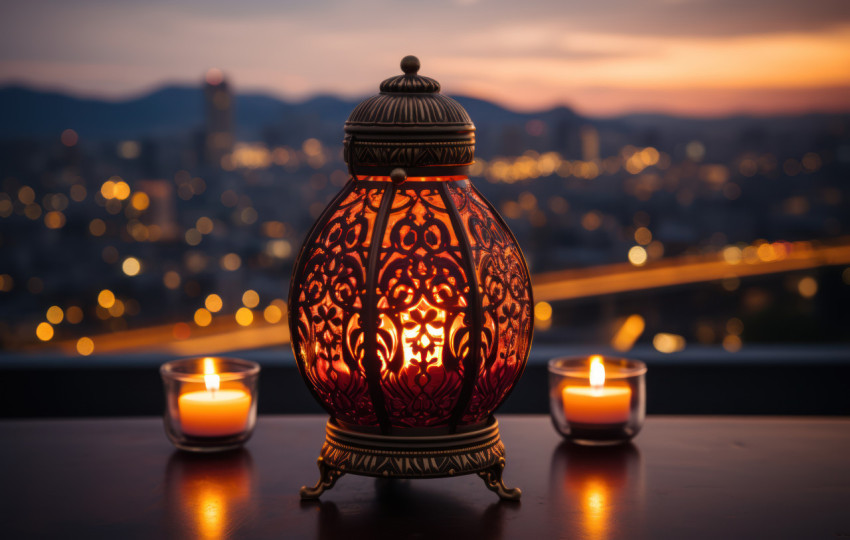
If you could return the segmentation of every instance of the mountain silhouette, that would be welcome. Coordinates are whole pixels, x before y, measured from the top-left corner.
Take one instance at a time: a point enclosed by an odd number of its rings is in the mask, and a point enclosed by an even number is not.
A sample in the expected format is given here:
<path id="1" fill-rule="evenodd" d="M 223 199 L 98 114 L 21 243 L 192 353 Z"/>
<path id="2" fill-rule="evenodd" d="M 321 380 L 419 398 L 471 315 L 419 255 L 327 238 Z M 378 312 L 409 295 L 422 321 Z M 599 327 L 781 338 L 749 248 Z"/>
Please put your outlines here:
<path id="1" fill-rule="evenodd" d="M 588 123 L 598 129 L 605 152 L 615 152 L 623 143 L 681 150 L 689 140 L 701 140 L 710 149 L 732 155 L 747 151 L 760 152 L 769 150 L 774 139 L 784 141 L 784 145 L 799 146 L 807 141 L 818 140 L 832 129 L 836 121 L 850 121 L 850 114 L 813 114 L 760 117 L 741 115 L 719 118 L 687 118 L 658 114 L 632 114 L 611 118 L 586 118 L 563 106 L 535 112 L 517 112 L 485 100 L 463 96 L 452 96 L 468 111 L 476 126 L 476 155 L 487 158 L 499 155 L 511 155 L 526 149 L 541 151 L 558 150 L 574 158 L 580 154 L 579 132 Z M 150 138 L 169 139 L 192 136 L 204 127 L 204 97 L 202 87 L 167 86 L 135 98 L 117 101 L 77 97 L 56 91 L 45 91 L 17 85 L 0 87 L 0 140 L 57 139 L 64 129 L 74 129 L 84 141 L 92 142 Z M 360 99 L 345 99 L 328 95 L 318 95 L 301 102 L 289 101 L 261 93 L 244 93 L 235 95 L 236 137 L 243 141 L 263 141 L 270 145 L 287 145 L 299 147 L 306 138 L 314 137 L 329 145 L 338 146 L 343 138 L 342 125 Z"/>
<path id="2" fill-rule="evenodd" d="M 138 137 L 186 134 L 203 127 L 203 90 L 199 87 L 167 86 L 140 97 L 119 101 L 111 101 L 77 97 L 60 92 L 39 90 L 17 85 L 0 88 L 0 139 L 55 137 L 67 128 L 74 129 L 82 138 L 109 140 Z M 324 126 L 332 127 L 341 139 L 341 126 L 360 99 L 347 100 L 327 95 L 319 95 L 302 102 L 293 102 L 258 93 L 246 93 L 235 96 L 237 136 L 243 139 L 256 139 L 268 126 L 286 126 L 299 131 L 315 131 L 306 136 L 320 136 Z M 479 125 L 496 125 L 522 123 L 533 117 L 561 112 L 579 118 L 571 111 L 563 107 L 537 114 L 516 112 L 484 100 L 461 96 L 457 98 Z"/>

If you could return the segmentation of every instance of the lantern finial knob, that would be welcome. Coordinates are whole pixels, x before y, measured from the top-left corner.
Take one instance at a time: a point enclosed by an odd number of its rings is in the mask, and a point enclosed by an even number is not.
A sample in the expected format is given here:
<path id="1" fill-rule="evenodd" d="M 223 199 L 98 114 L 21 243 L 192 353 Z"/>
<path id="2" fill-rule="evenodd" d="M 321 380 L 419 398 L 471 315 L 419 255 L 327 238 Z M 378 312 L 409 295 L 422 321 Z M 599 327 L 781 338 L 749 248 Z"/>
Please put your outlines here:
<path id="1" fill-rule="evenodd" d="M 396 168 L 391 171 L 390 177 L 393 182 L 398 185 L 403 183 L 407 180 L 407 175 L 406 171 L 402 168 Z"/>
<path id="2" fill-rule="evenodd" d="M 404 57 L 401 61 L 401 69 L 406 75 L 417 74 L 420 68 L 420 62 L 417 56 L 409 55 Z"/>

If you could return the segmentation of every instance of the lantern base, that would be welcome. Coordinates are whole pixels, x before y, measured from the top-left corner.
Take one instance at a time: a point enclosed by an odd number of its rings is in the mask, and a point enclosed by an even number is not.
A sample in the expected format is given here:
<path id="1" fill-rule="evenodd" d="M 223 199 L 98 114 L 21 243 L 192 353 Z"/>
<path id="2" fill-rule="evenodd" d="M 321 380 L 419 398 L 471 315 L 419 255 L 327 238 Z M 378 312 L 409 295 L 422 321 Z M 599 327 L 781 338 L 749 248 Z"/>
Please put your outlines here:
<path id="1" fill-rule="evenodd" d="M 459 434 L 435 436 L 391 436 L 366 434 L 343 429 L 331 420 L 327 422 L 325 440 L 318 461 L 320 479 L 314 487 L 305 486 L 300 489 L 301 499 L 318 499 L 324 491 L 331 489 L 337 480 L 345 474 L 389 478 L 404 478 L 408 479 L 450 477 L 476 473 L 483 479 L 487 488 L 495 492 L 502 500 L 519 500 L 522 491 L 518 488 L 508 488 L 503 484 L 502 473 L 505 466 L 504 448 L 495 419 L 491 419 L 487 426 L 479 430 Z"/>

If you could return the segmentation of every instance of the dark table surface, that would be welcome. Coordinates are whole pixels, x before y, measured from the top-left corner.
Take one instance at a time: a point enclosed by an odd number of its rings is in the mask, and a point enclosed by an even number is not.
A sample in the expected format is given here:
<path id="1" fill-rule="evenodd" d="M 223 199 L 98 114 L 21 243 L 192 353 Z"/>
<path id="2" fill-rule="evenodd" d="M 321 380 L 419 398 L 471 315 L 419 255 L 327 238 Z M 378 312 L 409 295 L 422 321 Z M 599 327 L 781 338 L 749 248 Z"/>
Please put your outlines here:
<path id="1" fill-rule="evenodd" d="M 194 455 L 174 450 L 165 437 L 160 418 L 0 421 L 0 538 L 21 538 L 278 538 L 490 538 L 494 539 L 603 538 L 850 538 L 850 419 L 690 417 L 651 417 L 632 445 L 615 448 L 577 448 L 562 442 L 546 416 L 503 416 L 499 418 L 507 451 L 506 484 L 523 488 L 521 503 L 500 502 L 476 475 L 434 480 L 390 481 L 345 475 L 319 502 L 301 503 L 297 490 L 303 484 L 313 484 L 318 476 L 315 461 L 324 436 L 323 416 L 261 416 L 252 440 L 240 451 L 216 455 Z"/>

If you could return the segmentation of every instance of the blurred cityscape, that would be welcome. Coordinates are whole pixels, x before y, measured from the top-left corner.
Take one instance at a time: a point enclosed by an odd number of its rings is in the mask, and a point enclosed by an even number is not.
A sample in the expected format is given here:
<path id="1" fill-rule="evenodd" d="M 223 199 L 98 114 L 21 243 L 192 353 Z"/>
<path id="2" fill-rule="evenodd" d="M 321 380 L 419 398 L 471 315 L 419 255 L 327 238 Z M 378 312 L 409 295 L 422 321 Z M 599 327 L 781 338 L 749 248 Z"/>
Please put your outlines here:
<path id="1" fill-rule="evenodd" d="M 105 102 L 17 87 L 0 88 L 0 331 L 0 349 L 60 352 L 72 356 L 129 351 L 167 350 L 178 354 L 208 353 L 287 344 L 286 299 L 293 262 L 305 235 L 328 201 L 350 179 L 342 158 L 343 123 L 356 102 L 323 96 L 295 104 L 260 95 L 235 94 L 224 72 L 211 69 L 197 88 L 166 88 L 127 102 Z M 472 168 L 472 182 L 504 216 L 526 254 L 535 282 L 536 342 L 604 345 L 624 352 L 638 343 L 651 343 L 659 352 L 672 353 L 694 345 L 717 345 L 732 353 L 751 343 L 804 342 L 847 342 L 850 337 L 850 114 L 692 119 L 655 115 L 634 115 L 608 119 L 584 118 L 566 108 L 520 114 L 481 100 L 458 97 L 477 126 L 476 161 Z"/>

